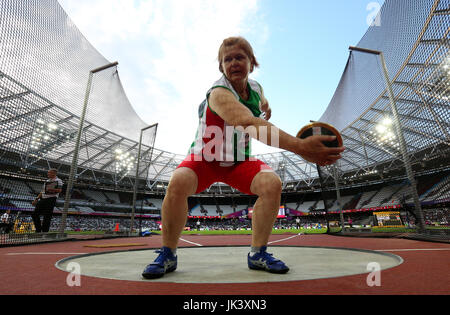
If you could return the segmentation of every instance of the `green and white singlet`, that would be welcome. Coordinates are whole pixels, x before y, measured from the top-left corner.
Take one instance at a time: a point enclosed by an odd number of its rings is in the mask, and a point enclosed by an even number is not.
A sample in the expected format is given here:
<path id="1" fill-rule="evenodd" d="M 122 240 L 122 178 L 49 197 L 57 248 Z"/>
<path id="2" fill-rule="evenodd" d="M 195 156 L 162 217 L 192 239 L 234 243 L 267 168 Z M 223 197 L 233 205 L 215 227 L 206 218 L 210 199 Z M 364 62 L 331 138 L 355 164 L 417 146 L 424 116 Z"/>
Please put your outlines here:
<path id="1" fill-rule="evenodd" d="M 262 88 L 257 81 L 249 79 L 248 84 L 249 97 L 248 100 L 241 99 L 239 95 L 234 89 L 228 79 L 224 75 L 222 78 L 215 82 L 211 88 L 207 92 L 205 101 L 199 106 L 199 125 L 197 131 L 195 140 L 190 147 L 189 154 L 194 154 L 202 157 L 208 161 L 216 161 L 223 162 L 224 166 L 236 164 L 236 162 L 243 161 L 251 156 L 251 147 L 250 136 L 244 132 L 243 128 L 236 128 L 227 124 L 223 119 L 210 108 L 208 99 L 213 89 L 220 87 L 230 90 L 238 101 L 244 105 L 252 112 L 255 117 L 262 117 L 263 114 L 260 108 L 262 96 Z"/>

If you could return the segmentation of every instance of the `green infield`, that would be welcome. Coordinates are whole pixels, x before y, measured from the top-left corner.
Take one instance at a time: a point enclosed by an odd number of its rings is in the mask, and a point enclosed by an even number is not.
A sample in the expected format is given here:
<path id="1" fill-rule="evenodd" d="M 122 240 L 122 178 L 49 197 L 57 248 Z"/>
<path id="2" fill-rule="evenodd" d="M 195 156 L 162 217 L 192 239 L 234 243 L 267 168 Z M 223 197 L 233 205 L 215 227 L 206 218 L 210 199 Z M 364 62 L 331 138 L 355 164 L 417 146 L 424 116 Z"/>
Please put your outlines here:
<path id="1" fill-rule="evenodd" d="M 181 235 L 251 235 L 253 230 L 194 230 L 196 229 L 188 231 L 183 231 Z M 273 229 L 271 233 L 275 235 L 290 234 L 322 234 L 326 233 L 326 227 L 321 229 Z M 332 232 L 336 232 L 340 231 L 340 227 L 332 230 Z M 151 231 L 158 234 L 162 233 L 160 231 Z"/>
<path id="2" fill-rule="evenodd" d="M 95 230 L 92 230 L 88 231 L 67 231 L 66 234 L 71 235 L 102 235 L 107 233 L 111 233 L 113 232 L 101 231 Z"/>
<path id="3" fill-rule="evenodd" d="M 189 231 L 183 231 L 181 235 L 251 235 L 253 230 L 198 230 L 194 229 Z M 273 229 L 271 233 L 275 235 L 288 234 L 325 234 L 327 231 L 325 227 L 321 229 Z M 370 232 L 377 233 L 417 233 L 417 228 L 396 227 L 373 227 Z M 72 235 L 100 235 L 113 233 L 110 230 L 109 232 L 103 231 L 68 231 L 67 234 Z M 449 229 L 449 227 L 441 227 L 427 226 L 427 229 L 431 230 L 442 229 Z M 331 233 L 336 233 L 341 231 L 340 227 L 335 228 L 331 228 Z M 152 231 L 152 233 L 157 234 L 161 234 L 161 231 L 157 230 Z"/>

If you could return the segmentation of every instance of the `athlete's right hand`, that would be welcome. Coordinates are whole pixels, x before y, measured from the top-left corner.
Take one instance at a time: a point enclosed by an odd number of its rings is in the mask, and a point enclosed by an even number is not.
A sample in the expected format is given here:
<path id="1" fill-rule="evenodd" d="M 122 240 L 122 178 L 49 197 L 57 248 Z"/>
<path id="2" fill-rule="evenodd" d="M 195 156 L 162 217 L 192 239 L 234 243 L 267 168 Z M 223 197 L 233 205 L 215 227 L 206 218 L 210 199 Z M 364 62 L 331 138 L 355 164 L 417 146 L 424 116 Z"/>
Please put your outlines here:
<path id="1" fill-rule="evenodd" d="M 335 140 L 337 138 L 334 136 L 324 136 L 318 135 L 316 136 L 311 136 L 304 139 L 300 139 L 299 148 L 296 153 L 303 157 L 307 161 L 323 166 L 334 164 L 338 160 L 342 158 L 341 153 L 345 151 L 344 147 L 331 148 L 324 145 L 323 142 L 327 142 Z"/>

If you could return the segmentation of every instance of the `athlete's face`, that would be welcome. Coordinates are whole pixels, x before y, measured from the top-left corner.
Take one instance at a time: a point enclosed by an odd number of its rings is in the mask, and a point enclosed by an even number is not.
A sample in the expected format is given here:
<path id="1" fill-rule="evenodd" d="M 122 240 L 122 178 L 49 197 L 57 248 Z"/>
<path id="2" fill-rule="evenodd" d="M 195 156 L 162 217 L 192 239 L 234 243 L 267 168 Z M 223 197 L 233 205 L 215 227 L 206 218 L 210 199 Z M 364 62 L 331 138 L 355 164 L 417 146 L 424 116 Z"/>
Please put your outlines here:
<path id="1" fill-rule="evenodd" d="M 48 178 L 52 179 L 56 177 L 56 172 L 52 171 L 48 171 L 47 175 L 48 177 Z"/>
<path id="2" fill-rule="evenodd" d="M 226 77 L 232 82 L 246 81 L 251 70 L 251 61 L 244 50 L 237 45 L 232 45 L 234 46 L 225 47 L 223 57 L 221 61 L 222 63 L 222 68 Z"/>

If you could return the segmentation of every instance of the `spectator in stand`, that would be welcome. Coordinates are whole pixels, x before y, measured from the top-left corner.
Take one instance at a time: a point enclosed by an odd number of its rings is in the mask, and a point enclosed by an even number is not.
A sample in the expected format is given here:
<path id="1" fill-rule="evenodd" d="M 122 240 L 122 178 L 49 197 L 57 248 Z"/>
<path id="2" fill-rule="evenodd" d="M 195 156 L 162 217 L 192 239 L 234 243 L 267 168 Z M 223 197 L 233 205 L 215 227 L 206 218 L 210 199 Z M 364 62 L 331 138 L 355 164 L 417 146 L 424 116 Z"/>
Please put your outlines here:
<path id="1" fill-rule="evenodd" d="M 348 222 L 351 228 L 352 227 L 353 227 L 352 223 L 353 225 L 353 221 L 350 217 L 348 220 Z"/>
<path id="2" fill-rule="evenodd" d="M 57 169 L 50 169 L 47 174 L 48 180 L 44 183 L 42 191 L 33 202 L 32 205 L 36 207 L 32 216 L 36 231 L 36 233 L 45 232 L 49 232 L 52 217 L 57 198 L 62 191 L 63 181 L 57 177 Z M 43 215 L 43 220 L 41 225 L 41 215 Z"/>

